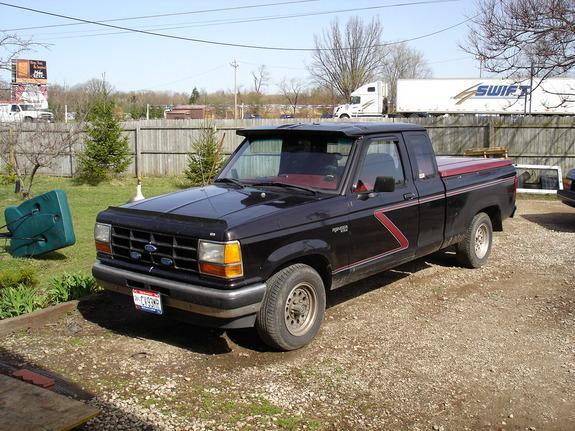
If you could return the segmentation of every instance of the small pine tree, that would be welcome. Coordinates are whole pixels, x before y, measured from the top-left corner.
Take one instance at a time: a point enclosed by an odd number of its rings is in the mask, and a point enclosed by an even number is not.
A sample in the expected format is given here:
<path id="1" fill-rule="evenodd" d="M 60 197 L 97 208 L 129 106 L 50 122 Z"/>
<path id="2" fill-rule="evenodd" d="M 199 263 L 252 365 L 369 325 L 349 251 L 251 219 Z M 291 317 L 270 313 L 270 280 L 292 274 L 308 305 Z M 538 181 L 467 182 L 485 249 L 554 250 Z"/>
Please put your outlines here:
<path id="1" fill-rule="evenodd" d="M 79 157 L 79 164 L 78 175 L 80 179 L 96 184 L 113 176 L 117 176 L 125 172 L 131 161 L 131 156 L 128 144 L 128 139 L 124 134 L 119 122 L 114 114 L 115 103 L 103 98 L 94 103 L 87 118 L 89 122 L 86 131 L 87 138 L 85 142 L 85 150 Z"/>
<path id="2" fill-rule="evenodd" d="M 190 95 L 189 100 L 189 104 L 196 104 L 200 97 L 200 94 L 196 87 L 194 87 Z"/>
<path id="3" fill-rule="evenodd" d="M 217 132 L 215 126 L 207 124 L 199 131 L 199 135 L 192 143 L 192 151 L 188 155 L 187 167 L 184 173 L 185 177 L 194 185 L 206 185 L 212 182 L 219 171 L 224 161 L 223 146 L 223 139 L 218 142 Z"/>

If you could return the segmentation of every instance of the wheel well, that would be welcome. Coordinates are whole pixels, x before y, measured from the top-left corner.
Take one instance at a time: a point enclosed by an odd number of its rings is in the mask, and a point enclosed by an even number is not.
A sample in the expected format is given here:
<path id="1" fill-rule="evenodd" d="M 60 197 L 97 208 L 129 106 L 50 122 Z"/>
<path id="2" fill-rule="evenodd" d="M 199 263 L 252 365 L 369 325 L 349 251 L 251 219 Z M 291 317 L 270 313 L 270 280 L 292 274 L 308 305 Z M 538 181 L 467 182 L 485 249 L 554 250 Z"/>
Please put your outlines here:
<path id="1" fill-rule="evenodd" d="M 503 229 L 502 221 L 501 212 L 499 207 L 495 205 L 496 206 L 491 206 L 483 209 L 478 212 L 483 212 L 485 213 L 490 217 L 494 231 L 502 231 Z"/>
<path id="2" fill-rule="evenodd" d="M 274 273 L 279 271 L 291 265 L 298 263 L 306 264 L 316 270 L 321 277 L 324 284 L 325 290 L 328 291 L 331 289 L 332 280 L 331 273 L 331 267 L 328 259 L 323 256 L 319 254 L 313 254 L 299 257 L 285 263 L 280 267 L 275 270 Z"/>

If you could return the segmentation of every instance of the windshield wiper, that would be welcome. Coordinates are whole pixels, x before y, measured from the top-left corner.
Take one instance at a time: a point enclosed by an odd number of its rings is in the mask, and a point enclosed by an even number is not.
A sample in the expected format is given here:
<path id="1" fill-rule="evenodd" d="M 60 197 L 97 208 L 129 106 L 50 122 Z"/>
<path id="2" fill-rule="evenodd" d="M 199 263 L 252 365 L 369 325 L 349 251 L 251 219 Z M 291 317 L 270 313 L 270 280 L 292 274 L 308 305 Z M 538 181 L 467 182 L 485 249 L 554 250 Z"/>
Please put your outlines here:
<path id="1" fill-rule="evenodd" d="M 308 192 L 314 194 L 312 195 L 317 195 L 318 193 L 317 191 L 303 186 L 295 185 L 287 183 L 270 181 L 271 182 L 265 182 L 251 183 L 248 185 L 253 186 L 272 186 L 297 189 Z"/>
<path id="2" fill-rule="evenodd" d="M 241 182 L 239 180 L 232 178 L 224 177 L 222 178 L 218 178 L 214 180 L 214 183 L 230 183 L 238 186 L 242 188 L 246 186 Z"/>

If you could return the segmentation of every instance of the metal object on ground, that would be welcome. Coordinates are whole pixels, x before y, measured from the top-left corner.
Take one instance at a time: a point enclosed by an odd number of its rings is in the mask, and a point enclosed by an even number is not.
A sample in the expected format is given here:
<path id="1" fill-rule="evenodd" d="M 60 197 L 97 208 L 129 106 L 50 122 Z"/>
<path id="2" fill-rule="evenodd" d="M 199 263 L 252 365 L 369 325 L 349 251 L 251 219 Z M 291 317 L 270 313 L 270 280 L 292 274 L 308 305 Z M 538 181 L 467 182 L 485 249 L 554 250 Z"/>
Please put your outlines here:
<path id="1" fill-rule="evenodd" d="M 518 181 L 518 187 L 517 191 L 523 193 L 546 194 L 556 194 L 558 190 L 563 190 L 561 166 L 531 165 L 526 165 L 516 164 L 515 166 L 517 171 Z"/>
<path id="2" fill-rule="evenodd" d="M 75 236 L 70 212 L 66 195 L 63 190 L 54 190 L 29 200 L 16 207 L 6 207 L 5 214 L 6 225 L 9 234 L 0 234 L 0 236 L 10 238 L 10 254 L 15 257 L 29 257 L 39 255 L 75 244 Z"/>

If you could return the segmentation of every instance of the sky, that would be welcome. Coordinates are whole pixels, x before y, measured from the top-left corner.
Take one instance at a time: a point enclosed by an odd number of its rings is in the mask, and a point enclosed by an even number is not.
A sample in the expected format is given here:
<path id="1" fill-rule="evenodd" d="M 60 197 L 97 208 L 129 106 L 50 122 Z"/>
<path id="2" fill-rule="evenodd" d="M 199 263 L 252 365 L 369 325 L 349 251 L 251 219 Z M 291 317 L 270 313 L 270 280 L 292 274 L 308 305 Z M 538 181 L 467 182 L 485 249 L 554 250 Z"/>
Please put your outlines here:
<path id="1" fill-rule="evenodd" d="M 386 42 L 420 38 L 409 42 L 410 46 L 422 52 L 432 69 L 434 78 L 467 78 L 479 76 L 479 62 L 459 48 L 458 43 L 464 41 L 468 32 L 466 23 L 431 36 L 421 37 L 458 24 L 473 16 L 476 6 L 473 0 L 418 0 L 347 0 L 238 0 L 186 1 L 182 0 L 140 1 L 101 0 L 88 2 L 64 0 L 21 1 L 9 0 L 5 3 L 91 21 L 111 20 L 107 24 L 149 31 L 180 37 L 227 43 L 273 47 L 313 49 L 315 34 L 322 34 L 336 17 L 343 25 L 351 16 L 359 16 L 365 21 L 378 16 L 383 26 L 383 37 Z M 0 30 L 50 45 L 22 54 L 21 58 L 47 61 L 48 83 L 72 86 L 103 75 L 118 90 L 163 90 L 189 93 L 195 87 L 209 92 L 219 90 L 233 91 L 235 69 L 229 64 L 237 60 L 237 84 L 246 91 L 253 87 L 251 73 L 263 64 L 271 74 L 271 81 L 266 93 L 277 91 L 276 84 L 284 78 L 310 78 L 306 68 L 311 63 L 311 53 L 306 51 L 280 51 L 216 45 L 127 32 L 0 5 Z M 143 16 L 173 14 L 149 19 Z M 0 78 L 10 80 L 9 73 Z"/>

